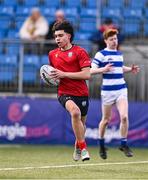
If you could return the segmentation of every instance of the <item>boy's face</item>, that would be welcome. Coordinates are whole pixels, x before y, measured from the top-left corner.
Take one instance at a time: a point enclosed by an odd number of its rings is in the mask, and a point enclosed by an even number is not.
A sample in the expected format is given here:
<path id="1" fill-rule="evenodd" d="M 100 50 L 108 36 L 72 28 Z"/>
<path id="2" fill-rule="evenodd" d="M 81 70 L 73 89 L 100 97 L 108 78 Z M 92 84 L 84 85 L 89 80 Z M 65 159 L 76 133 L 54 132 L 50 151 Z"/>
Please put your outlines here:
<path id="1" fill-rule="evenodd" d="M 55 39 L 55 41 L 59 47 L 59 48 L 63 48 L 69 44 L 70 43 L 70 39 L 71 35 L 65 32 L 63 31 L 65 30 L 57 30 L 59 31 L 55 31 L 54 35 Z"/>
<path id="2" fill-rule="evenodd" d="M 113 35 L 113 36 L 107 38 L 105 41 L 106 44 L 109 49 L 117 49 L 118 44 L 118 40 L 117 35 Z"/>

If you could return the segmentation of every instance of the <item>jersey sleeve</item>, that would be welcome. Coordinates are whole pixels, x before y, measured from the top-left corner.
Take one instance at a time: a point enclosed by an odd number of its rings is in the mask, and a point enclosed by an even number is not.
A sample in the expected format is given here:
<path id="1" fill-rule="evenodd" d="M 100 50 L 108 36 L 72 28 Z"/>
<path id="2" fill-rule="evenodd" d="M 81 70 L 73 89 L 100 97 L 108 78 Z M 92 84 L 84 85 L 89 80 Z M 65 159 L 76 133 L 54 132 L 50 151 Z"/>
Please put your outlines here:
<path id="1" fill-rule="evenodd" d="M 91 66 L 93 67 L 91 68 L 98 68 L 102 66 L 104 56 L 99 52 L 97 53 L 96 54 L 94 58 L 93 58 Z"/>
<path id="2" fill-rule="evenodd" d="M 88 54 L 85 50 L 82 49 L 78 54 L 78 58 L 80 67 L 82 68 L 86 67 L 90 67 L 91 66 L 91 62 L 90 58 Z"/>

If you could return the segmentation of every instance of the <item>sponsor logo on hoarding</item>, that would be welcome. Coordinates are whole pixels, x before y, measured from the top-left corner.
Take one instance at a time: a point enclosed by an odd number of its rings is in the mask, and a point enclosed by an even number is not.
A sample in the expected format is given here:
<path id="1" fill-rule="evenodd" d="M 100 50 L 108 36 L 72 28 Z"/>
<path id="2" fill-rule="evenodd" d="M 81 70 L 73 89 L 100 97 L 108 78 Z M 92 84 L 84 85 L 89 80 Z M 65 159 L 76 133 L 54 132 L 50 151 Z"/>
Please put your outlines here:
<path id="1" fill-rule="evenodd" d="M 120 139 L 120 133 L 119 128 L 118 130 L 116 126 L 112 126 L 112 127 L 106 129 L 105 138 L 105 142 L 108 143 L 112 141 L 114 139 Z M 85 137 L 90 139 L 97 140 L 99 138 L 98 135 L 98 128 L 93 128 L 95 129 L 89 128 L 86 129 Z"/>
<path id="2" fill-rule="evenodd" d="M 15 139 L 16 138 L 33 138 L 45 136 L 49 136 L 51 130 L 50 129 L 48 126 L 49 125 L 42 124 L 41 126 L 37 126 L 31 127 L 29 125 L 25 125 L 25 119 L 23 119 L 25 117 L 26 119 L 27 115 L 27 114 L 31 109 L 30 105 L 28 103 L 24 104 L 18 103 L 19 102 L 14 102 L 9 105 L 7 116 L 8 116 L 8 120 L 13 124 L 9 125 L 7 124 L 3 125 L 0 125 L 0 137 L 3 137 L 11 141 Z M 23 120 L 23 125 L 22 125 L 19 123 Z"/>
<path id="3" fill-rule="evenodd" d="M 34 127 L 34 128 L 21 125 L 18 123 L 13 124 L 15 125 L 9 125 L 11 126 L 6 125 L 2 126 L 0 124 L 0 137 L 4 137 L 9 140 L 11 141 L 15 139 L 16 138 L 29 138 L 45 136 L 49 136 L 50 132 L 50 129 L 48 128 L 49 127 L 44 125 L 39 127 Z"/>
<path id="4" fill-rule="evenodd" d="M 23 105 L 20 103 L 15 102 L 15 103 L 10 104 L 8 111 L 8 117 L 10 121 L 14 122 L 18 122 L 22 120 L 26 114 L 28 111 L 29 113 L 30 107 L 30 105 L 29 104 L 25 104 Z"/>

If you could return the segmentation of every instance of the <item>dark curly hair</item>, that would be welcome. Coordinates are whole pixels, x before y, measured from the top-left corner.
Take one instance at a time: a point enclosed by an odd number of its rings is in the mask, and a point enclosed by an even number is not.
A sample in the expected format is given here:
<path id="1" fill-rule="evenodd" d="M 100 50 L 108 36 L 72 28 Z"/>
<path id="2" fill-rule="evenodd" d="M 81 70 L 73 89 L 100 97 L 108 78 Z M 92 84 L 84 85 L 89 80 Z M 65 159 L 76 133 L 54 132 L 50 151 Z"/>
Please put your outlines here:
<path id="1" fill-rule="evenodd" d="M 71 35 L 70 42 L 72 42 L 74 37 L 74 32 L 73 27 L 70 22 L 65 20 L 65 21 L 60 22 L 56 22 L 53 26 L 52 31 L 54 35 L 55 31 L 61 30 L 65 30 L 63 31 Z"/>

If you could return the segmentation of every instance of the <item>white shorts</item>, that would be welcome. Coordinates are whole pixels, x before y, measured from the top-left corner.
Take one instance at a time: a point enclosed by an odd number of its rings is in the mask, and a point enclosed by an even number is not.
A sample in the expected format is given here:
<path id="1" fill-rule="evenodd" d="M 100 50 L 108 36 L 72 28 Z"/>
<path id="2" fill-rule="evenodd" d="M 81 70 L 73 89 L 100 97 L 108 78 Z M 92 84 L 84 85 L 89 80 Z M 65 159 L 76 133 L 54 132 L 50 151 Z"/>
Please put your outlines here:
<path id="1" fill-rule="evenodd" d="M 127 96 L 127 88 L 124 88 L 124 89 L 113 91 L 101 91 L 101 100 L 103 105 L 111 105 L 115 103 L 120 99 L 126 99 L 126 101 L 128 97 Z"/>

